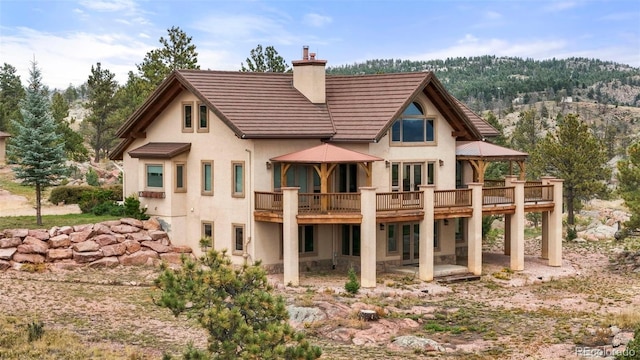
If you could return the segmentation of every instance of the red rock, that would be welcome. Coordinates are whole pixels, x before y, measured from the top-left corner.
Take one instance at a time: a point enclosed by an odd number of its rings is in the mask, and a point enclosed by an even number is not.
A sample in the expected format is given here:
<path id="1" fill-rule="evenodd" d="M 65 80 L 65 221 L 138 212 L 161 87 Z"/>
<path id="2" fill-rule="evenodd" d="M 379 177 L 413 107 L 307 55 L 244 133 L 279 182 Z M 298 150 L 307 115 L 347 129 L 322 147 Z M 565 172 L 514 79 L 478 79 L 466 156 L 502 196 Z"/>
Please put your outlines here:
<path id="1" fill-rule="evenodd" d="M 66 234 L 68 235 L 75 231 L 73 229 L 71 226 L 63 226 L 56 232 L 59 234 Z"/>
<path id="2" fill-rule="evenodd" d="M 27 236 L 28 236 L 29 229 L 13 229 L 6 232 L 5 233 L 6 237 L 16 237 L 23 238 Z"/>
<path id="3" fill-rule="evenodd" d="M 13 257 L 13 261 L 21 263 L 25 262 L 38 264 L 46 262 L 45 261 L 45 257 L 39 254 L 33 254 L 16 253 Z"/>
<path id="4" fill-rule="evenodd" d="M 10 260 L 17 250 L 17 248 L 13 247 L 15 248 L 8 248 L 0 249 L 0 259 L 3 260 Z"/>
<path id="5" fill-rule="evenodd" d="M 71 243 L 69 236 L 65 234 L 60 234 L 49 239 L 49 246 L 52 248 L 68 247 Z"/>
<path id="6" fill-rule="evenodd" d="M 17 247 L 17 251 L 18 253 L 27 254 L 46 254 L 48 247 L 44 247 L 37 244 L 22 244 Z"/>
<path id="7" fill-rule="evenodd" d="M 76 232 L 81 232 L 89 230 L 93 230 L 93 224 L 80 224 L 82 225 L 77 225 L 73 226 L 73 231 Z"/>
<path id="8" fill-rule="evenodd" d="M 171 245 L 171 243 L 168 237 L 167 237 L 160 239 L 159 242 L 164 245 L 169 246 Z"/>
<path id="9" fill-rule="evenodd" d="M 124 243 L 116 243 L 118 244 L 108 245 L 101 248 L 102 252 L 105 257 L 118 256 L 125 254 L 127 247 Z"/>
<path id="10" fill-rule="evenodd" d="M 109 226 L 102 224 L 96 224 L 93 229 L 95 233 L 99 235 L 106 234 L 112 234 L 112 232 Z"/>
<path id="11" fill-rule="evenodd" d="M 182 246 L 178 245 L 179 246 L 173 246 L 171 247 L 171 251 L 177 253 L 192 253 L 192 249 L 190 247 L 186 246 Z"/>
<path id="12" fill-rule="evenodd" d="M 105 246 L 117 243 L 117 238 L 113 235 L 107 234 L 103 234 L 97 236 L 92 239 L 101 246 Z"/>
<path id="13" fill-rule="evenodd" d="M 158 218 L 150 218 L 150 219 L 143 221 L 143 228 L 146 230 L 161 230 L 161 225 L 157 219 Z"/>
<path id="14" fill-rule="evenodd" d="M 48 232 L 44 230 L 29 230 L 28 232 L 28 236 L 31 237 L 37 238 L 39 240 L 48 240 L 50 237 Z"/>
<path id="15" fill-rule="evenodd" d="M 114 233 L 125 234 L 132 233 L 140 231 L 140 229 L 134 226 L 128 225 L 115 225 L 117 226 L 112 226 L 110 227 L 111 231 L 116 232 Z"/>
<path id="16" fill-rule="evenodd" d="M 88 264 L 89 267 L 94 268 L 115 267 L 119 265 L 119 261 L 117 257 L 105 257 L 101 259 L 99 259 Z"/>
<path id="17" fill-rule="evenodd" d="M 71 259 L 73 256 L 73 250 L 69 248 L 65 248 L 63 249 L 49 249 L 47 252 L 47 259 L 48 261 L 52 261 L 66 259 Z"/>
<path id="18" fill-rule="evenodd" d="M 76 252 L 92 252 L 97 251 L 100 249 L 100 245 L 99 245 L 94 241 L 90 240 L 82 242 L 78 243 L 77 243 L 72 246 L 72 249 Z"/>
<path id="19" fill-rule="evenodd" d="M 11 268 L 12 265 L 11 264 L 9 261 L 1 260 L 0 261 L 0 271 L 3 271 L 8 269 Z"/>
<path id="20" fill-rule="evenodd" d="M 185 255 L 178 253 L 161 253 L 163 254 L 159 254 L 161 260 L 171 264 L 182 264 L 182 256 L 186 256 L 188 259 L 191 255 Z"/>
<path id="21" fill-rule="evenodd" d="M 142 246 L 147 247 L 159 253 L 165 253 L 170 251 L 171 247 L 162 244 L 158 242 L 149 241 L 145 241 L 141 243 Z"/>
<path id="22" fill-rule="evenodd" d="M 22 244 L 22 240 L 20 238 L 16 237 L 12 237 L 10 238 L 0 239 L 0 248 L 4 248 L 17 247 L 17 246 Z"/>
<path id="23" fill-rule="evenodd" d="M 73 254 L 73 258 L 76 262 L 81 263 L 87 263 L 92 262 L 99 259 L 103 257 L 103 255 L 101 251 L 82 252 L 78 252 L 74 251 Z"/>
<path id="24" fill-rule="evenodd" d="M 104 225 L 109 227 L 121 225 L 121 222 L 118 220 L 113 220 L 109 221 L 105 221 L 98 224 Z"/>
<path id="25" fill-rule="evenodd" d="M 54 262 L 51 266 L 52 266 L 57 269 L 64 270 L 72 270 L 85 266 L 82 264 L 78 264 L 78 263 L 74 261 L 69 259 L 64 259 L 66 260 L 62 260 Z"/>
<path id="26" fill-rule="evenodd" d="M 83 242 L 90 238 L 90 237 L 94 235 L 92 230 L 86 230 L 84 231 L 78 232 L 74 232 L 69 235 L 70 236 L 70 240 L 72 243 L 76 243 Z"/>
<path id="27" fill-rule="evenodd" d="M 142 231 L 138 232 L 132 233 L 126 235 L 127 239 L 129 239 L 141 242 L 145 241 L 149 241 L 152 240 L 152 239 L 147 232 L 148 231 Z"/>
<path id="28" fill-rule="evenodd" d="M 154 251 L 150 250 L 142 250 L 136 252 L 132 254 L 123 255 L 118 258 L 122 265 L 145 265 L 148 260 L 152 260 L 158 258 L 158 254 Z"/>
<path id="29" fill-rule="evenodd" d="M 120 219 L 121 223 L 123 224 L 137 227 L 141 229 L 143 228 L 143 224 L 141 220 L 136 219 L 132 218 L 122 218 L 124 219 Z"/>
<path id="30" fill-rule="evenodd" d="M 44 241 L 38 239 L 34 237 L 28 236 L 24 239 L 23 244 L 32 245 L 33 245 L 37 248 L 43 248 L 48 249 L 48 244 Z"/>
<path id="31" fill-rule="evenodd" d="M 50 239 L 58 234 L 59 227 L 55 226 L 48 231 L 49 237 Z"/>
<path id="32" fill-rule="evenodd" d="M 125 241 L 126 240 L 126 236 L 122 234 L 114 234 L 115 237 L 118 243 L 121 243 Z"/>
<path id="33" fill-rule="evenodd" d="M 126 252 L 130 254 L 141 250 L 141 244 L 134 240 L 127 240 L 122 243 L 126 246 Z"/>
<path id="34" fill-rule="evenodd" d="M 168 238 L 168 236 L 166 232 L 165 231 L 157 230 L 151 230 L 153 231 L 149 231 L 149 236 L 152 238 L 150 239 L 156 241 L 164 238 Z"/>

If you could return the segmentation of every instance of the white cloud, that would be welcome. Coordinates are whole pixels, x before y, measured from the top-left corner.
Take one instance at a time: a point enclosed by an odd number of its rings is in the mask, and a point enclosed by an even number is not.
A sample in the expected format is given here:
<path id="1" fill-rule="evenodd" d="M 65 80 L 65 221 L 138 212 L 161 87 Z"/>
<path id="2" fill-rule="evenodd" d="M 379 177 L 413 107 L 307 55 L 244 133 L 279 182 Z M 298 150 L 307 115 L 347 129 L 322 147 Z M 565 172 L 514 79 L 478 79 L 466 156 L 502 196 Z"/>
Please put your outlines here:
<path id="1" fill-rule="evenodd" d="M 139 37 L 147 39 L 151 37 L 145 33 L 139 33 L 138 35 Z"/>
<path id="2" fill-rule="evenodd" d="M 84 0 L 79 3 L 86 8 L 91 10 L 103 12 L 111 12 L 129 10 L 129 11 L 137 9 L 137 4 L 132 0 Z"/>
<path id="3" fill-rule="evenodd" d="M 491 20 L 496 20 L 502 18 L 502 14 L 494 11 L 487 11 L 485 14 L 485 18 Z"/>
<path id="4" fill-rule="evenodd" d="M 43 82 L 53 88 L 66 88 L 71 83 L 78 85 L 86 81 L 90 72 L 91 66 L 100 61 L 103 67 L 116 74 L 116 80 L 122 84 L 126 81 L 128 71 L 135 71 L 135 64 L 141 62 L 145 53 L 154 47 L 142 42 L 137 38 L 118 33 L 106 34 L 94 34 L 83 32 L 77 32 L 65 34 L 56 34 L 38 31 L 25 27 L 16 29 L 12 34 L 3 30 L 2 49 L 4 60 L 16 67 L 21 78 L 24 82 L 28 77 L 28 69 L 30 61 L 35 57 L 43 73 Z"/>
<path id="5" fill-rule="evenodd" d="M 574 1 L 554 1 L 549 5 L 544 8 L 547 11 L 551 12 L 555 12 L 567 10 L 575 7 L 579 4 L 578 3 Z"/>
<path id="6" fill-rule="evenodd" d="M 281 44 L 288 45 L 297 43 L 301 43 L 298 36 L 288 31 L 285 27 L 286 23 L 280 20 L 258 15 L 247 14 L 243 15 L 221 14 L 216 14 L 204 18 L 194 24 L 195 28 L 203 32 L 213 35 L 218 39 L 225 39 L 228 45 L 240 42 L 254 44 L 262 43 L 265 44 Z"/>
<path id="7" fill-rule="evenodd" d="M 325 25 L 329 24 L 333 21 L 331 17 L 318 14 L 314 13 L 309 13 L 304 15 L 304 23 L 308 24 L 313 27 L 321 27 Z"/>

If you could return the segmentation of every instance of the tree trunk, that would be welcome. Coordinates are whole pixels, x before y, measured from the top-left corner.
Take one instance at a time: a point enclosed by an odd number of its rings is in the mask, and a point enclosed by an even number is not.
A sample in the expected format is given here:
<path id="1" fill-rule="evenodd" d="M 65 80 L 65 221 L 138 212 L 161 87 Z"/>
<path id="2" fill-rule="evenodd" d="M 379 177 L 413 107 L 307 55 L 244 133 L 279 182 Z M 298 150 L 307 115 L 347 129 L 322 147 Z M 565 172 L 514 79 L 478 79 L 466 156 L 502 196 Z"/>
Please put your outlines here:
<path id="1" fill-rule="evenodd" d="M 567 207 L 567 211 L 568 215 L 567 222 L 570 225 L 574 225 L 574 194 L 572 189 L 567 189 L 566 196 Z"/>
<path id="2" fill-rule="evenodd" d="M 96 164 L 99 163 L 100 159 L 100 155 L 101 143 L 102 138 L 101 134 L 103 130 L 100 126 L 96 126 L 96 130 L 94 147 L 95 155 L 94 160 Z"/>
<path id="3" fill-rule="evenodd" d="M 41 207 L 41 187 L 40 183 L 36 182 L 36 216 L 37 224 L 38 226 L 42 226 Z"/>

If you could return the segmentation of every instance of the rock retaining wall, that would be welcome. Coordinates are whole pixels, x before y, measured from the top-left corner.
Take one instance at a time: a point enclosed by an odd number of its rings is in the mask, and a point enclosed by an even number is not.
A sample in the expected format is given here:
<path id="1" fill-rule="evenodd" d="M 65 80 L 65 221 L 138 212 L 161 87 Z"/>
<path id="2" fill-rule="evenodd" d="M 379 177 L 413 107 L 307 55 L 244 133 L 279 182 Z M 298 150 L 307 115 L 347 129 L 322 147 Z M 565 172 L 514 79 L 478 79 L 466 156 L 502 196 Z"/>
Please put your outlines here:
<path id="1" fill-rule="evenodd" d="M 152 265 L 162 261 L 180 265 L 182 253 L 192 256 L 192 249 L 185 246 L 172 246 L 166 232 L 161 230 L 159 222 L 155 219 L 142 221 L 130 218 L 119 219 L 95 224 L 55 227 L 48 230 L 8 229 L 0 233 L 0 270 L 11 268 L 20 268 L 24 263 L 37 264 L 49 263 L 60 268 L 72 268 L 80 266 L 101 267 L 110 267 L 120 265 Z"/>

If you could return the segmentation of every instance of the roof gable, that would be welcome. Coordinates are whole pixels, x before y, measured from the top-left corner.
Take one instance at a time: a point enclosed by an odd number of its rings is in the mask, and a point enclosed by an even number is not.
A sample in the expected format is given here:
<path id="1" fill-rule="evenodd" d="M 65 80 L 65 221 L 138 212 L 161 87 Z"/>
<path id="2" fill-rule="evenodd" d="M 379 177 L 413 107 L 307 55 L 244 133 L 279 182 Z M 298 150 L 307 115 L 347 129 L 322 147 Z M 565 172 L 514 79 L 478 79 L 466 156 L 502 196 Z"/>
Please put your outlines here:
<path id="1" fill-rule="evenodd" d="M 344 163 L 365 162 L 382 161 L 383 159 L 378 157 L 347 149 L 326 143 L 310 148 L 275 157 L 270 159 L 272 161 L 294 163 Z"/>

